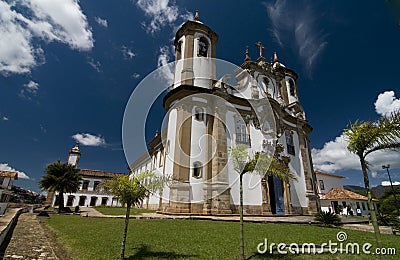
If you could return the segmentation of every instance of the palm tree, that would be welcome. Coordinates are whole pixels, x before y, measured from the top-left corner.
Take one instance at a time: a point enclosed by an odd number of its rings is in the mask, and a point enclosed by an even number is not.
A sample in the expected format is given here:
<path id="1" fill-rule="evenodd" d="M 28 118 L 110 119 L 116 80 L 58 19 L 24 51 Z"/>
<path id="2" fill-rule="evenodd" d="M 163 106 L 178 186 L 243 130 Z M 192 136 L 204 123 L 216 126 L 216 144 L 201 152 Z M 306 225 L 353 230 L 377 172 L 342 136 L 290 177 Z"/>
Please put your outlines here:
<path id="1" fill-rule="evenodd" d="M 127 175 L 115 178 L 102 184 L 103 188 L 108 191 L 115 195 L 122 204 L 126 204 L 126 211 L 125 222 L 122 241 L 120 259 L 124 259 L 124 255 L 129 221 L 130 211 L 131 207 L 135 205 L 139 205 L 145 198 L 156 191 L 161 189 L 166 183 L 164 179 L 156 177 L 153 173 L 145 172 L 139 174 L 133 175 Z"/>
<path id="2" fill-rule="evenodd" d="M 357 155 L 359 158 L 364 179 L 364 183 L 367 194 L 372 224 L 374 228 L 375 237 L 379 248 L 382 246 L 381 238 L 378 224 L 375 209 L 372 203 L 372 195 L 370 189 L 369 179 L 367 171 L 369 164 L 365 157 L 375 151 L 400 148 L 400 111 L 396 111 L 389 115 L 384 116 L 375 122 L 367 121 L 357 121 L 350 125 L 344 132 L 345 137 L 349 144 L 347 147 L 349 151 Z"/>
<path id="3" fill-rule="evenodd" d="M 59 212 L 63 211 L 64 207 L 64 203 L 63 194 L 76 192 L 79 188 L 82 177 L 79 170 L 72 165 L 67 163 L 62 163 L 59 161 L 53 163 L 46 166 L 45 171 L 46 173 L 39 182 L 40 187 L 45 190 L 52 191 L 59 191 L 58 200 Z"/>
<path id="4" fill-rule="evenodd" d="M 243 175 L 249 172 L 256 172 L 262 176 L 269 175 L 273 175 L 278 177 L 283 180 L 288 181 L 295 178 L 290 172 L 288 167 L 281 161 L 277 158 L 278 152 L 272 157 L 263 152 L 261 153 L 256 153 L 255 157 L 250 157 L 247 151 L 247 146 L 241 144 L 231 149 L 231 157 L 233 161 L 235 171 L 239 173 L 240 197 L 240 205 L 239 209 L 240 213 L 240 259 L 243 260 L 244 258 L 244 236 L 243 213 Z M 278 147 L 277 152 L 281 151 Z"/>

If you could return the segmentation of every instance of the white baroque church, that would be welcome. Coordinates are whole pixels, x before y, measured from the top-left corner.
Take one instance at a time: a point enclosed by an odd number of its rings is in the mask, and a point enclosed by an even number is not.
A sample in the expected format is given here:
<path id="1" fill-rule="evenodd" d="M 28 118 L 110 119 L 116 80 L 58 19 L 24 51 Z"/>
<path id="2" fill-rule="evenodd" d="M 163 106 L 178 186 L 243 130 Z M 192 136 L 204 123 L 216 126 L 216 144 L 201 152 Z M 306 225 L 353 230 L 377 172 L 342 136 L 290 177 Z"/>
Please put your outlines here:
<path id="1" fill-rule="evenodd" d="M 237 214 L 239 210 L 239 175 L 230 159 L 230 149 L 240 144 L 245 145 L 250 156 L 258 152 L 268 152 L 271 147 L 282 147 L 274 154 L 288 166 L 295 179 L 288 182 L 273 176 L 246 173 L 243 178 L 244 210 L 246 214 L 261 215 L 270 215 L 315 214 L 318 210 L 319 204 L 308 136 L 312 130 L 306 118 L 298 96 L 297 73 L 282 64 L 275 53 L 273 61 L 267 62 L 262 53 L 264 48 L 260 42 L 256 43 L 260 51 L 257 60 L 251 60 L 247 49 L 244 63 L 233 71 L 234 76 L 226 75 L 217 81 L 217 72 L 220 68 L 216 58 L 218 35 L 209 27 L 200 21 L 197 12 L 195 18 L 183 24 L 176 33 L 174 44 L 175 48 L 174 81 L 163 101 L 167 122 L 166 127 L 149 142 L 149 150 L 129 166 L 132 175 L 145 171 L 153 171 L 160 175 L 171 176 L 173 181 L 160 192 L 149 197 L 142 206 L 170 214 Z M 267 106 L 256 106 L 263 100 L 267 102 Z M 231 77 L 236 81 L 236 85 L 230 82 Z"/>

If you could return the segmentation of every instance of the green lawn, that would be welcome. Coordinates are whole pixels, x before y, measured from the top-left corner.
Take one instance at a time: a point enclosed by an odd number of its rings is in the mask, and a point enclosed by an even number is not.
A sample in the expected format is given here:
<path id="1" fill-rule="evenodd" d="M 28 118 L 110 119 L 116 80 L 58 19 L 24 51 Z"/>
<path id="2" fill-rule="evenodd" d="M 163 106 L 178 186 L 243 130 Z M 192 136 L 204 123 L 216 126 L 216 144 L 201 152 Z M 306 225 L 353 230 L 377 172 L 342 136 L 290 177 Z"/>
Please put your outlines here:
<path id="1" fill-rule="evenodd" d="M 99 207 L 94 207 L 95 209 L 103 214 L 108 215 L 125 215 L 126 213 L 126 208 L 124 207 L 113 207 L 97 206 Z M 156 212 L 155 210 L 151 210 L 139 208 L 131 208 L 130 213 L 130 215 L 139 215 L 143 213 L 151 213 Z"/>
<path id="2" fill-rule="evenodd" d="M 237 259 L 239 251 L 239 223 L 235 222 L 204 221 L 198 220 L 141 220 L 131 219 L 128 232 L 126 252 L 127 259 Z M 87 218 L 70 215 L 55 215 L 47 220 L 47 224 L 55 231 L 61 243 L 66 245 L 78 259 L 117 259 L 119 255 L 124 219 Z M 305 225 L 281 224 L 267 224 L 245 223 L 245 241 L 246 257 L 253 259 L 275 258 L 294 259 L 377 259 L 377 257 L 363 255 L 359 256 L 352 255 L 328 254 L 314 256 L 306 255 L 299 256 L 291 255 L 283 256 L 276 253 L 272 255 L 257 255 L 257 245 L 267 238 L 269 243 L 316 243 L 320 244 L 328 241 L 337 242 L 336 236 L 337 232 L 343 230 L 338 228 L 327 228 Z M 356 242 L 362 244 L 366 242 L 374 244 L 374 238 L 372 233 L 348 230 L 344 230 L 347 234 L 348 238 L 347 242 Z M 384 247 L 394 247 L 400 255 L 400 236 L 383 235 Z M 386 259 L 398 259 L 395 257 L 386 257 Z"/>

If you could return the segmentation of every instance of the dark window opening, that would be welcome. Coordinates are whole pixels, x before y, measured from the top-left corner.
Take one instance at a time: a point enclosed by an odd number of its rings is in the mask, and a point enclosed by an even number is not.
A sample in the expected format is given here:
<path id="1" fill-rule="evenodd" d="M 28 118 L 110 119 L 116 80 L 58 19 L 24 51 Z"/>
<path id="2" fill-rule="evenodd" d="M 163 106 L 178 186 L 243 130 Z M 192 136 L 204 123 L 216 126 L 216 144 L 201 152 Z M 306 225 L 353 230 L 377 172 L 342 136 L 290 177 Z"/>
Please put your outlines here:
<path id="1" fill-rule="evenodd" d="M 290 94 L 291 96 L 295 96 L 295 84 L 293 80 L 291 78 L 289 81 L 289 88 Z"/>
<path id="2" fill-rule="evenodd" d="M 204 113 L 202 109 L 200 108 L 196 108 L 195 111 L 195 119 L 198 121 L 204 121 Z"/>
<path id="3" fill-rule="evenodd" d="M 87 190 L 89 185 L 89 181 L 83 181 L 82 190 Z"/>
<path id="4" fill-rule="evenodd" d="M 199 41 L 199 46 L 198 44 L 199 49 L 198 54 L 200 56 L 207 57 L 208 48 L 208 44 L 206 40 L 207 39 L 201 38 Z"/>
<path id="5" fill-rule="evenodd" d="M 80 196 L 79 199 L 79 206 L 85 206 L 86 202 L 86 196 Z"/>
<path id="6" fill-rule="evenodd" d="M 323 180 L 319 180 L 320 188 L 321 190 L 325 190 L 324 184 Z"/>
<path id="7" fill-rule="evenodd" d="M 93 191 L 94 190 L 98 190 L 99 189 L 98 185 L 99 187 L 100 181 L 94 181 Z"/>
<path id="8" fill-rule="evenodd" d="M 295 156 L 295 149 L 293 139 L 293 134 L 291 132 L 287 131 L 286 133 L 286 137 L 287 149 L 288 154 Z"/>
<path id="9" fill-rule="evenodd" d="M 199 162 L 195 162 L 193 165 L 193 177 L 198 178 L 200 178 L 202 175 L 202 164 Z"/>

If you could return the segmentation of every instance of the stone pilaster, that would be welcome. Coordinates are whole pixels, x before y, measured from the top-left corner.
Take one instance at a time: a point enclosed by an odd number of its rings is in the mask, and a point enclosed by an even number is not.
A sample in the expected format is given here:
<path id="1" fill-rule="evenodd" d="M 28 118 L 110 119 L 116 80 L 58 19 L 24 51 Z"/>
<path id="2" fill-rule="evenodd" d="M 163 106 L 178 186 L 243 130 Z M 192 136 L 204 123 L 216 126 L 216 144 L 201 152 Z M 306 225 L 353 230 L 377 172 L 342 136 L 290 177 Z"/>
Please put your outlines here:
<path id="1" fill-rule="evenodd" d="M 193 61 L 194 41 L 194 36 L 190 34 L 185 36 L 185 47 L 184 54 L 183 59 L 184 57 L 183 68 L 181 74 L 181 84 L 186 85 L 193 85 L 194 83 Z"/>
<path id="2" fill-rule="evenodd" d="M 262 178 L 261 182 L 262 200 L 262 215 L 272 215 L 271 208 L 271 204 L 269 192 L 269 186 L 268 181 L 266 181 L 267 176 L 266 176 Z"/>
<path id="3" fill-rule="evenodd" d="M 308 200 L 308 207 L 307 212 L 303 212 L 303 213 L 312 215 L 315 214 L 319 211 L 319 198 L 316 192 L 315 186 L 313 182 L 311 174 L 313 170 L 312 167 L 311 155 L 308 151 L 308 145 L 304 142 L 306 142 L 305 136 L 301 128 L 301 124 L 298 123 L 299 127 L 298 132 L 299 141 L 301 157 L 304 170 L 304 175 L 306 186 L 306 196 Z"/>
<path id="4" fill-rule="evenodd" d="M 190 108 L 185 105 L 177 107 L 177 124 L 174 155 L 173 176 L 173 183 L 170 188 L 170 201 L 166 211 L 173 213 L 190 213 L 190 184 L 189 182 L 190 166 L 191 132 L 191 122 L 192 118 Z"/>
<path id="5" fill-rule="evenodd" d="M 294 213 L 293 212 L 293 211 L 291 203 L 290 186 L 290 184 L 286 181 L 282 181 L 283 184 L 284 200 L 285 213 L 286 215 Z"/>
<path id="6" fill-rule="evenodd" d="M 230 203 L 230 191 L 228 182 L 227 161 L 227 142 L 226 127 L 224 122 L 226 115 L 226 110 L 224 104 L 215 104 L 214 119 L 213 121 L 212 136 L 213 137 L 215 146 L 213 150 L 215 153 L 211 160 L 212 176 L 211 191 L 212 195 L 211 206 L 211 214 L 231 214 Z"/>

